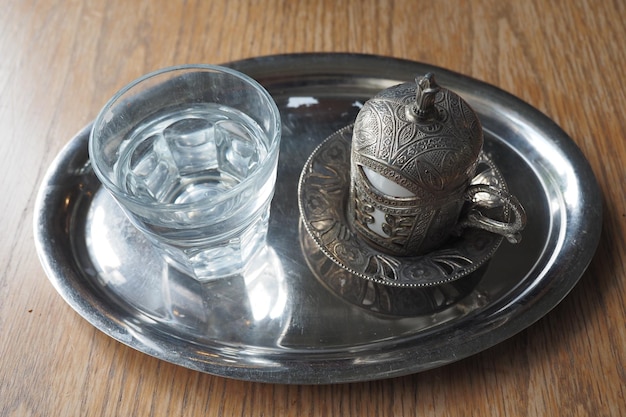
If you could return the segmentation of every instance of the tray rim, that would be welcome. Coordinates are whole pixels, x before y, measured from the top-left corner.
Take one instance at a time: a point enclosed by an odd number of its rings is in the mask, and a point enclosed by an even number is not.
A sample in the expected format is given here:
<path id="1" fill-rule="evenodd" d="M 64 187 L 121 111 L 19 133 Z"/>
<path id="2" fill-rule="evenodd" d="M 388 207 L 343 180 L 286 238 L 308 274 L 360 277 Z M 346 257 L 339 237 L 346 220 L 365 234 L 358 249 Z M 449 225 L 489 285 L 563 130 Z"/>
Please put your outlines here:
<path id="1" fill-rule="evenodd" d="M 494 95 L 504 103 L 512 103 L 521 107 L 526 116 L 534 120 L 542 132 L 549 134 L 559 148 L 564 148 L 567 154 L 574 158 L 578 169 L 582 169 L 587 178 L 584 183 L 587 203 L 584 207 L 586 213 L 597 219 L 585 229 L 585 237 L 594 249 L 575 257 L 575 266 L 568 264 L 565 272 L 576 270 L 577 277 L 566 279 L 569 285 L 549 288 L 549 297 L 545 294 L 535 300 L 534 307 L 521 316 L 515 316 L 507 323 L 506 334 L 499 334 L 498 340 L 488 346 L 476 346 L 476 339 L 465 345 L 454 360 L 436 361 L 409 369 L 398 369 L 391 373 L 382 371 L 388 364 L 381 362 L 371 369 L 380 369 L 379 373 L 366 378 L 350 376 L 344 377 L 331 369 L 328 362 L 333 360 L 332 353 L 318 362 L 310 362 L 312 379 L 304 380 L 296 375 L 292 380 L 272 371 L 256 373 L 246 376 L 245 369 L 235 367 L 218 372 L 213 369 L 204 369 L 195 361 L 188 358 L 165 357 L 160 349 L 141 346 L 141 342 L 116 321 L 106 315 L 98 314 L 98 310 L 107 307 L 96 293 L 86 298 L 85 293 L 66 285 L 63 274 L 72 273 L 71 266 L 62 264 L 55 258 L 45 220 L 45 203 L 53 191 L 47 185 L 60 167 L 58 162 L 72 158 L 81 151 L 81 139 L 89 134 L 91 123 L 77 133 L 55 158 L 45 175 L 35 203 L 34 226 L 35 243 L 38 255 L 49 280 L 65 301 L 87 321 L 109 336 L 129 346 L 152 356 L 193 369 L 223 376 L 255 381 L 289 383 L 319 383 L 360 381 L 398 376 L 421 371 L 452 362 L 479 352 L 514 335 L 531 325 L 557 305 L 574 287 L 591 261 L 600 239 L 602 220 L 602 201 L 599 187 L 588 162 L 578 147 L 564 131 L 545 115 L 530 105 L 496 87 L 448 70 L 413 61 L 373 55 L 332 53 L 306 53 L 273 55 L 236 61 L 227 65 L 244 72 L 249 68 L 255 68 L 255 78 L 261 77 L 264 72 L 269 73 L 276 62 L 294 62 L 301 61 L 314 62 L 309 71 L 314 72 L 316 68 L 324 68 L 330 62 L 344 61 L 370 63 L 392 67 L 396 65 L 403 68 L 427 67 L 452 79 L 456 77 L 480 87 L 480 96 L 484 99 Z M 408 340 L 398 342 L 396 352 L 411 352 L 416 348 Z M 283 355 L 285 363 L 298 364 L 297 351 L 291 355 Z M 503 305 L 494 305 L 490 310 L 496 311 L 507 308 L 505 300 L 499 300 Z M 483 319 L 488 326 L 493 315 L 473 318 L 478 322 Z M 170 343 L 166 340 L 157 340 L 158 345 Z M 374 71 L 377 65 L 371 65 L 370 71 Z"/>

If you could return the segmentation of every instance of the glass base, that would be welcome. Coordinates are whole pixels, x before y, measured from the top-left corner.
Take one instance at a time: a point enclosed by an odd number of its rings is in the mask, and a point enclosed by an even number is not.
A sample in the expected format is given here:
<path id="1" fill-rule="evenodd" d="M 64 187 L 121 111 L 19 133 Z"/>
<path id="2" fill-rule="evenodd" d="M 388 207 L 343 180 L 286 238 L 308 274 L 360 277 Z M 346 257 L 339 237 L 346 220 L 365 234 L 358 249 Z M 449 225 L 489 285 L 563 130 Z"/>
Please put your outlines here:
<path id="1" fill-rule="evenodd" d="M 200 245 L 184 248 L 165 244 L 161 242 L 154 242 L 168 263 L 201 282 L 206 282 L 228 277 L 242 273 L 255 256 L 265 248 L 269 217 L 269 209 L 264 214 L 242 232 L 234 237 L 220 241 L 213 241 L 209 244 Z"/>

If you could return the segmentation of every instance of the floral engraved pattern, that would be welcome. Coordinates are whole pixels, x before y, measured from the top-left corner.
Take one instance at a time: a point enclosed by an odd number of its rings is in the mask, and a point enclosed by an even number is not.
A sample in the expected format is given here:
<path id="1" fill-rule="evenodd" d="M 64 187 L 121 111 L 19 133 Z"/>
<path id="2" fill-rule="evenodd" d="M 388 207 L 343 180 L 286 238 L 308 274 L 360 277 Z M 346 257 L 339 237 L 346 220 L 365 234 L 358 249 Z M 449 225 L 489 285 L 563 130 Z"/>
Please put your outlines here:
<path id="1" fill-rule="evenodd" d="M 332 293 L 352 304 L 373 312 L 398 316 L 408 316 L 412 317 L 422 314 L 431 314 L 444 309 L 459 300 L 467 296 L 475 287 L 481 275 L 476 273 L 470 275 L 464 280 L 427 288 L 399 288 L 394 286 L 378 284 L 370 280 L 363 279 L 340 267 L 327 256 L 319 250 L 317 245 L 300 221 L 299 230 L 300 242 L 307 264 L 316 278 Z"/>
<path id="2" fill-rule="evenodd" d="M 416 83 L 406 83 L 388 89 L 369 99 L 359 113 L 355 122 L 354 145 L 358 157 L 352 161 L 378 171 L 388 165 L 398 176 L 399 183 L 416 194 L 425 192 L 435 195 L 449 188 L 457 187 L 463 182 L 467 172 L 474 164 L 482 148 L 482 128 L 471 108 L 460 97 L 446 89 L 440 89 L 435 98 L 435 118 L 422 122 L 416 122 L 407 118 L 407 107 L 415 101 Z"/>
<path id="3" fill-rule="evenodd" d="M 385 217 L 385 221 L 382 225 L 382 229 L 389 237 L 392 242 L 401 246 L 405 244 L 411 233 L 412 227 L 414 223 L 413 217 L 395 215 L 391 214 L 387 214 Z"/>

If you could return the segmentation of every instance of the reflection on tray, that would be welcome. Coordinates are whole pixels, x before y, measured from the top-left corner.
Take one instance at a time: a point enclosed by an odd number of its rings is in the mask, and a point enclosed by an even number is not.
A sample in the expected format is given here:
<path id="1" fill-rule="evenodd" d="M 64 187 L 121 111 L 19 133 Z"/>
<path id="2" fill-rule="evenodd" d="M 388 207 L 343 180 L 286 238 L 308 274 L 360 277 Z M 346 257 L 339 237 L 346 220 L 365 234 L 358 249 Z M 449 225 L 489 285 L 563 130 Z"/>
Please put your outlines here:
<path id="1" fill-rule="evenodd" d="M 285 272 L 278 255 L 270 246 L 266 247 L 251 260 L 246 269 L 239 274 L 218 280 L 201 283 L 165 260 L 141 232 L 135 229 L 116 203 L 105 191 L 95 193 L 92 208 L 87 215 L 85 244 L 89 255 L 90 264 L 83 267 L 93 272 L 93 278 L 110 299 L 121 305 L 126 305 L 139 312 L 136 322 L 126 324 L 133 327 L 134 336 L 148 342 L 141 334 L 144 328 L 158 327 L 190 342 L 207 343 L 213 340 L 219 340 L 225 343 L 240 343 L 248 334 L 257 342 L 273 343 L 274 334 L 283 334 L 291 316 Z M 250 330 L 252 326 L 265 328 L 262 335 L 254 336 Z"/>

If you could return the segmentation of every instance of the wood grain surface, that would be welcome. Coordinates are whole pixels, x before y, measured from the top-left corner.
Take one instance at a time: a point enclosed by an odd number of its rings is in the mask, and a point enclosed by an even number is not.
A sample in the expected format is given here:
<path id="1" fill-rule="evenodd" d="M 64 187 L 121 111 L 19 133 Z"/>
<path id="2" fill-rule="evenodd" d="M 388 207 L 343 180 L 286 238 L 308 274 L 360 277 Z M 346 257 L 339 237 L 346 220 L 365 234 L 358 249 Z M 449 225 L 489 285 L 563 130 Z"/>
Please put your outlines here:
<path id="1" fill-rule="evenodd" d="M 626 2 L 619 0 L 438 1 L 246 0 L 136 0 L 0 0 L 0 214 L 0 416 L 8 416 L 392 416 L 626 416 L 626 192 Z M 603 239 L 589 268 L 569 296 L 535 325 L 489 350 L 450 365 L 419 374 L 387 380 L 332 386 L 284 386 L 236 381 L 188 370 L 150 357 L 116 342 L 87 323 L 63 301 L 46 278 L 35 251 L 32 227 L 36 192 L 46 169 L 67 140 L 94 118 L 103 103 L 118 89 L 139 75 L 168 65 L 199 62 L 216 64 L 249 57 L 292 52 L 359 52 L 404 58 L 445 67 L 493 84 L 525 100 L 552 118 L 570 135 L 590 161 L 604 196 Z"/>

